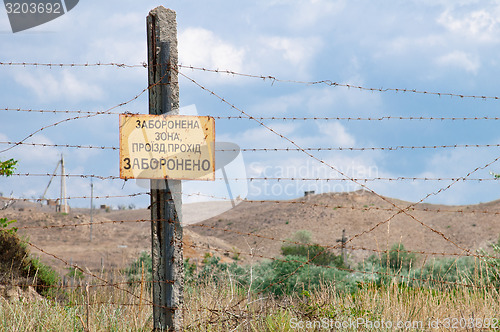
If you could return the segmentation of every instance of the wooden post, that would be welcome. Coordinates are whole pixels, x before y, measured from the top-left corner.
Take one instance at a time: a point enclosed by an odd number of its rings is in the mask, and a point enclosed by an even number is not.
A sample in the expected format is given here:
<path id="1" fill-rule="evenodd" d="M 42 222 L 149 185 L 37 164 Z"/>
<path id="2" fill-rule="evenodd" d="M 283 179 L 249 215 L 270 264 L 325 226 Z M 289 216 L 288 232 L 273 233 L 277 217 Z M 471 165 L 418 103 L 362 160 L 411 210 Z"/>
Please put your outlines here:
<path id="1" fill-rule="evenodd" d="M 181 225 L 182 213 L 181 209 L 182 199 L 181 192 L 182 188 L 180 180 L 151 180 L 151 211 L 152 249 L 153 311 L 154 331 L 179 331 L 183 329 L 182 318 L 182 308 L 184 280 L 182 241 L 182 229 Z M 177 51 L 177 38 L 176 15 L 174 11 L 160 6 L 151 11 L 147 19 L 149 82 L 150 86 L 155 85 L 149 89 L 149 113 L 174 115 L 179 113 L 179 97 L 178 76 L 176 71 L 178 58 Z"/>

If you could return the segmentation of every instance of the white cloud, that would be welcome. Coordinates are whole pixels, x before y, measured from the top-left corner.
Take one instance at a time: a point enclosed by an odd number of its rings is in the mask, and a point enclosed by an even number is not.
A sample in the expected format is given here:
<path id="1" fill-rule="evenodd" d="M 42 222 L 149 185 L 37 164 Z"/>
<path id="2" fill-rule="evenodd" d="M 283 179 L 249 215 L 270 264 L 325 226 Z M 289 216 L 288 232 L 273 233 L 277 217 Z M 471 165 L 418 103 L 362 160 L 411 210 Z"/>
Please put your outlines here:
<path id="1" fill-rule="evenodd" d="M 289 78 L 292 76 L 296 79 L 300 78 L 307 79 L 310 75 L 310 67 L 312 62 L 323 47 L 323 40 L 319 37 L 294 37 L 272 36 L 262 36 L 255 45 L 255 57 L 252 62 L 252 67 L 259 72 L 271 73 L 271 74 Z"/>
<path id="2" fill-rule="evenodd" d="M 271 114 L 278 116 L 286 113 L 290 114 L 293 110 L 293 108 L 303 104 L 306 96 L 302 94 L 289 94 L 285 95 L 279 96 L 272 98 L 267 98 L 260 102 L 248 108 L 248 112 L 254 116 L 265 116 Z"/>
<path id="3" fill-rule="evenodd" d="M 9 155 L 13 158 L 20 161 L 19 164 L 27 167 L 32 167 L 36 168 L 38 172 L 44 173 L 47 169 L 52 169 L 60 158 L 61 150 L 60 148 L 48 146 L 46 147 L 34 146 L 28 144 L 24 145 L 19 145 L 10 150 Z M 54 144 L 50 139 L 43 135 L 35 135 L 25 142 L 28 143 L 47 144 L 49 145 Z"/>
<path id="4" fill-rule="evenodd" d="M 333 123 L 318 123 L 317 125 L 322 138 L 322 143 L 326 146 L 330 146 L 349 147 L 353 147 L 356 142 L 355 137 L 349 134 L 344 126 L 338 122 Z"/>
<path id="5" fill-rule="evenodd" d="M 417 50 L 432 50 L 436 47 L 441 47 L 446 41 L 444 37 L 440 35 L 434 34 L 429 34 L 431 35 L 417 37 L 413 36 L 409 37 L 405 36 L 398 36 L 390 40 L 385 43 L 383 43 L 383 47 L 378 50 L 374 55 L 379 58 L 384 58 L 387 56 L 402 55 L 413 52 Z"/>
<path id="6" fill-rule="evenodd" d="M 378 113 L 382 102 L 382 98 L 380 94 L 367 91 L 362 91 L 358 89 L 349 89 L 345 87 L 334 87 L 328 86 L 321 89 L 316 88 L 309 91 L 306 104 L 306 108 L 311 115 L 318 116 L 328 115 L 329 116 L 346 116 L 348 111 L 351 116 L 362 114 L 367 114 L 374 115 Z M 346 84 L 364 86 L 365 84 L 362 79 L 355 77 L 340 84 Z"/>
<path id="7" fill-rule="evenodd" d="M 103 98 L 104 94 L 103 90 L 99 86 L 85 81 L 80 77 L 67 70 L 63 70 L 51 73 L 23 70 L 25 71 L 16 71 L 14 78 L 16 82 L 32 91 L 42 102 L 65 101 L 75 103 L 85 100 L 99 100 Z"/>
<path id="8" fill-rule="evenodd" d="M 477 73 L 477 71 L 480 67 L 480 61 L 477 57 L 467 53 L 460 51 L 454 51 L 452 52 L 437 58 L 436 63 L 441 66 L 445 66 L 456 67 L 472 73 Z"/>
<path id="9" fill-rule="evenodd" d="M 273 36 L 271 37 L 263 37 L 262 42 L 265 48 L 277 51 L 279 53 L 281 58 L 290 64 L 296 66 L 301 66 L 310 61 L 315 54 L 318 53 L 322 45 L 322 43 L 320 39 L 316 37 L 304 38 L 294 38 Z"/>
<path id="10" fill-rule="evenodd" d="M 498 14 L 499 10 L 498 7 L 488 10 L 484 9 L 470 12 L 460 15 L 455 15 L 450 11 L 448 10 L 442 13 L 437 22 L 442 25 L 454 34 L 481 42 L 494 42 L 498 41 L 499 23 Z"/>
<path id="11" fill-rule="evenodd" d="M 237 47 L 221 39 L 213 32 L 209 30 L 201 28 L 189 28 L 179 33 L 179 54 L 180 64 L 189 65 L 226 70 L 241 71 L 245 55 L 245 49 Z"/>
<path id="12" fill-rule="evenodd" d="M 288 15 L 287 14 L 289 28 L 294 29 L 305 29 L 311 27 L 315 27 L 323 20 L 331 20 L 341 13 L 347 5 L 347 1 L 343 0 L 310 0 L 306 1 L 300 0 L 271 0 L 273 1 L 266 0 L 264 5 L 268 7 L 279 7 L 279 10 L 284 11 L 289 10 Z"/>

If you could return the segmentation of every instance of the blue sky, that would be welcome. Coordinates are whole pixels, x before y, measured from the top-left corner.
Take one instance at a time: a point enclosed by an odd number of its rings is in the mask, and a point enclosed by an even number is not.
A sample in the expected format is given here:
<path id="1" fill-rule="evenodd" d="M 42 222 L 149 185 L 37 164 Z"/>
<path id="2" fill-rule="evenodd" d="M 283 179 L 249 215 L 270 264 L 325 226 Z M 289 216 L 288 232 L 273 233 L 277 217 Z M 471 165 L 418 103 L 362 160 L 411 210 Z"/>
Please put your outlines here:
<path id="1" fill-rule="evenodd" d="M 94 63 L 111 62 L 138 64 L 146 61 L 146 15 L 156 6 L 163 5 L 177 11 L 180 64 L 276 77 L 285 80 L 315 81 L 326 80 L 372 88 L 395 88 L 469 95 L 500 96 L 497 83 L 500 72 L 500 5 L 494 1 L 325 1 L 193 1 L 122 1 L 82 1 L 68 14 L 34 29 L 12 35 L 5 10 L 0 9 L 0 62 Z M 183 73 L 255 117 L 367 117 L 398 116 L 451 117 L 498 116 L 500 101 L 406 93 L 362 91 L 350 88 L 278 82 L 182 69 Z M 92 67 L 88 68 L 63 68 L 0 66 L 0 108 L 102 111 L 132 98 L 147 86 L 147 71 L 143 68 Z M 371 121 L 277 121 L 264 120 L 265 124 L 304 147 L 374 147 L 469 144 L 500 144 L 499 121 L 419 121 L 397 120 Z M 351 177 L 413 177 L 442 178 L 461 177 L 492 162 L 500 155 L 498 147 L 483 148 L 427 149 L 388 151 L 320 151 L 313 154 Z M 20 145 L 0 155 L 0 160 L 19 159 L 18 173 L 52 173 L 61 153 L 65 154 L 67 173 L 106 176 L 119 176 L 118 151 Z M 230 178 L 263 177 L 340 178 L 339 174 L 299 152 L 245 152 L 227 169 Z M 69 121 L 39 132 L 27 141 L 35 143 L 118 146 L 118 115 L 101 115 L 92 118 Z M 360 186 L 344 181 L 250 181 L 232 182 L 234 194 L 253 199 L 285 199 L 299 197 L 306 189 L 320 192 L 355 190 Z M 216 137 L 219 142 L 233 142 L 244 148 L 292 148 L 289 143 L 251 120 L 221 120 L 216 120 Z M 17 141 L 41 128 L 74 115 L 2 111 L 0 142 Z M 498 199 L 499 187 L 496 181 L 467 181 L 455 184 L 448 190 L 430 198 L 428 202 L 450 204 L 470 204 Z M 180 78 L 180 105 L 188 112 L 214 116 L 238 116 L 238 112 L 199 88 L 187 79 Z M 415 201 L 448 185 L 451 181 L 369 181 L 366 186 L 383 195 Z M 0 192 L 17 197 L 40 197 L 50 178 L 16 176 L 0 180 Z M 130 181 L 95 179 L 95 195 L 125 195 L 147 191 L 146 186 Z M 211 183 L 185 182 L 186 192 L 228 197 L 224 182 Z M 86 178 L 68 178 L 68 196 L 90 195 L 90 180 Z M 148 196 L 97 200 L 99 204 L 147 206 Z M 113 111 L 147 113 L 147 93 L 136 100 Z M 490 171 L 500 171 L 498 162 L 470 177 L 491 179 Z M 89 200 L 73 199 L 71 206 L 87 206 Z M 185 202 L 205 200 L 205 196 L 185 196 Z M 53 184 L 47 196 L 58 197 L 58 188 Z M 1 142 L 0 151 L 10 146 Z"/>

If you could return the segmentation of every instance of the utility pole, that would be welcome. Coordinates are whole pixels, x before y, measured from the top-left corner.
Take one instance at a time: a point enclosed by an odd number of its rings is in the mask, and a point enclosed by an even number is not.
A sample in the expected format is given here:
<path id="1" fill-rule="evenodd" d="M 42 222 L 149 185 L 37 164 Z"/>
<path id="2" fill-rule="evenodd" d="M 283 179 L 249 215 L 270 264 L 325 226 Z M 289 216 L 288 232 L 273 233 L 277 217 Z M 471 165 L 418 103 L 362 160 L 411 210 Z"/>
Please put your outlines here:
<path id="1" fill-rule="evenodd" d="M 345 245 L 347 241 L 347 237 L 345 235 L 345 228 L 342 232 L 342 238 L 337 240 L 337 242 L 341 242 L 341 255 L 343 263 L 343 264 L 347 265 L 347 258 Z"/>
<path id="2" fill-rule="evenodd" d="M 93 178 L 91 178 L 91 189 L 90 206 L 90 242 L 92 242 L 92 235 L 93 217 Z"/>
<path id="3" fill-rule="evenodd" d="M 184 277 L 181 221 L 182 217 L 182 188 L 180 180 L 168 180 L 150 180 L 151 188 L 152 269 L 153 293 L 153 313 L 154 331 L 181 331 L 183 327 L 182 312 Z M 175 115 L 179 113 L 179 92 L 177 68 L 178 57 L 177 50 L 177 34 L 176 13 L 172 10 L 159 6 L 151 11 L 147 18 L 149 93 L 149 114 L 156 114 Z"/>
<path id="4" fill-rule="evenodd" d="M 61 162 L 60 160 L 61 166 L 61 195 L 60 206 L 61 204 L 60 212 L 64 213 L 68 213 L 69 211 L 67 203 L 66 194 L 66 177 L 65 173 L 64 158 L 62 153 L 61 156 Z"/>

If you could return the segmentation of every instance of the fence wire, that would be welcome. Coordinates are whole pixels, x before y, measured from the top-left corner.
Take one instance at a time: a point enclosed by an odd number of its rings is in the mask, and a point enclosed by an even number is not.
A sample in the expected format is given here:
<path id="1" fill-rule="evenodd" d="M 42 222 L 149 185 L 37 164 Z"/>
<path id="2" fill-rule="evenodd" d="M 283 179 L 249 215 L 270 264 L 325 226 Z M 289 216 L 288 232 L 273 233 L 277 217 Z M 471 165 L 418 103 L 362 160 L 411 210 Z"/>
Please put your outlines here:
<path id="1" fill-rule="evenodd" d="M 386 88 L 373 88 L 336 82 L 331 80 L 303 81 L 282 79 L 269 75 L 255 75 L 222 70 L 180 65 L 176 69 L 180 75 L 239 114 L 214 118 L 221 120 L 251 120 L 286 143 L 291 144 L 294 148 L 259 148 L 223 149 L 215 150 L 221 152 L 298 152 L 337 173 L 338 177 L 275 177 L 217 178 L 217 180 L 246 181 L 341 181 L 354 183 L 373 195 L 389 207 L 373 206 L 347 206 L 319 203 L 307 200 L 260 200 L 242 199 L 240 203 L 253 204 L 299 205 L 310 207 L 366 211 L 388 211 L 392 216 L 374 222 L 367 228 L 338 243 L 305 244 L 285 238 L 250 232 L 245 232 L 226 227 L 220 227 L 204 223 L 193 224 L 189 227 L 234 234 L 242 238 L 255 238 L 278 243 L 321 247 L 320 252 L 304 261 L 291 260 L 239 250 L 231 250 L 186 243 L 185 247 L 208 253 L 216 252 L 224 256 L 235 254 L 277 262 L 293 262 L 299 265 L 280 279 L 271 283 L 256 294 L 261 295 L 273 287 L 280 286 L 306 266 L 319 266 L 313 262 L 320 255 L 328 251 L 348 250 L 352 252 L 367 252 L 387 255 L 394 251 L 351 244 L 354 240 L 371 233 L 381 226 L 387 224 L 398 215 L 404 215 L 421 226 L 423 230 L 436 235 L 460 252 L 442 252 L 419 250 L 399 250 L 395 252 L 428 256 L 473 257 L 498 272 L 498 267 L 490 260 L 500 260 L 500 257 L 489 254 L 474 252 L 435 227 L 415 216 L 416 211 L 434 215 L 440 213 L 495 216 L 500 215 L 500 211 L 484 209 L 446 208 L 427 208 L 421 204 L 430 197 L 438 195 L 448 190 L 457 183 L 466 181 L 495 182 L 500 178 L 471 177 L 477 172 L 488 168 L 497 162 L 500 156 L 471 170 L 463 176 L 451 177 L 353 177 L 312 153 L 324 151 L 396 151 L 400 150 L 498 148 L 500 144 L 464 144 L 412 146 L 408 145 L 381 147 L 304 147 L 262 121 L 376 121 L 393 120 L 416 121 L 498 121 L 500 117 L 481 116 L 473 117 L 393 116 L 369 117 L 255 117 L 251 114 L 179 70 L 180 69 L 260 79 L 265 81 L 309 85 L 322 85 L 374 92 L 408 93 L 439 96 L 456 97 L 462 99 L 498 100 L 500 97 L 437 92 L 414 89 Z M 0 151 L 4 153 L 18 146 L 24 145 L 42 148 L 53 147 L 82 149 L 119 150 L 117 146 L 103 146 L 80 144 L 53 144 L 26 141 L 36 134 L 65 122 L 97 116 L 118 114 L 114 110 L 132 102 L 162 81 L 163 76 L 159 82 L 147 87 L 130 99 L 102 111 L 25 109 L 19 108 L 4 108 L 0 110 L 18 112 L 36 112 L 44 114 L 79 114 L 42 127 L 26 136 L 21 141 L 0 141 L 9 147 Z M 116 281 L 108 280 L 102 276 L 49 251 L 27 240 L 26 244 L 43 255 L 57 260 L 65 266 L 78 271 L 91 281 L 84 286 L 88 288 L 109 288 L 128 295 L 132 299 L 132 303 L 101 302 L 97 301 L 73 305 L 85 305 L 154 306 L 153 302 L 134 291 L 132 286 L 152 284 L 152 280 Z M 367 186 L 368 181 L 447 181 L 451 183 L 425 195 L 422 199 L 408 205 L 394 202 Z M 439 279 L 423 278 L 395 273 L 328 266 L 322 266 L 329 269 L 335 269 L 353 274 L 374 275 L 428 284 L 439 284 L 448 286 L 487 289 L 496 289 L 494 285 L 478 285 L 459 281 L 453 282 Z M 48 231 L 63 228 L 77 228 L 110 224 L 121 225 L 158 221 L 171 222 L 166 220 L 154 220 L 146 218 L 125 220 L 98 220 L 91 222 L 82 222 L 19 226 L 16 230 L 33 230 Z M 148 68 L 148 64 L 102 63 L 50 63 L 0 62 L 0 66 L 46 67 L 51 68 L 80 67 Z M 68 289 L 81 289 L 84 285 L 43 285 L 34 281 L 30 283 L 17 283 L 0 282 L 4 286 Z M 89 174 L 64 174 L 65 178 L 87 178 L 105 180 L 122 180 L 118 176 Z M 207 311 L 215 315 L 215 320 L 220 320 L 222 315 L 229 315 L 241 302 L 223 310 L 208 307 L 197 310 Z M 148 191 L 125 195 L 95 195 L 94 199 L 128 198 L 151 195 Z M 13 173 L 17 177 L 61 177 L 56 173 Z M 195 196 L 228 201 L 233 199 L 202 193 L 180 193 L 189 197 Z M 29 199 L 12 197 L 6 199 L 10 201 L 28 201 L 41 202 L 60 198 Z M 84 195 L 66 197 L 63 199 L 90 199 Z M 238 309 L 240 313 L 251 314 L 248 310 Z M 14 230 L 1 228 L 1 232 Z M 173 284 L 174 280 L 167 280 L 166 283 Z M 190 308 L 178 308 L 186 311 Z"/>

